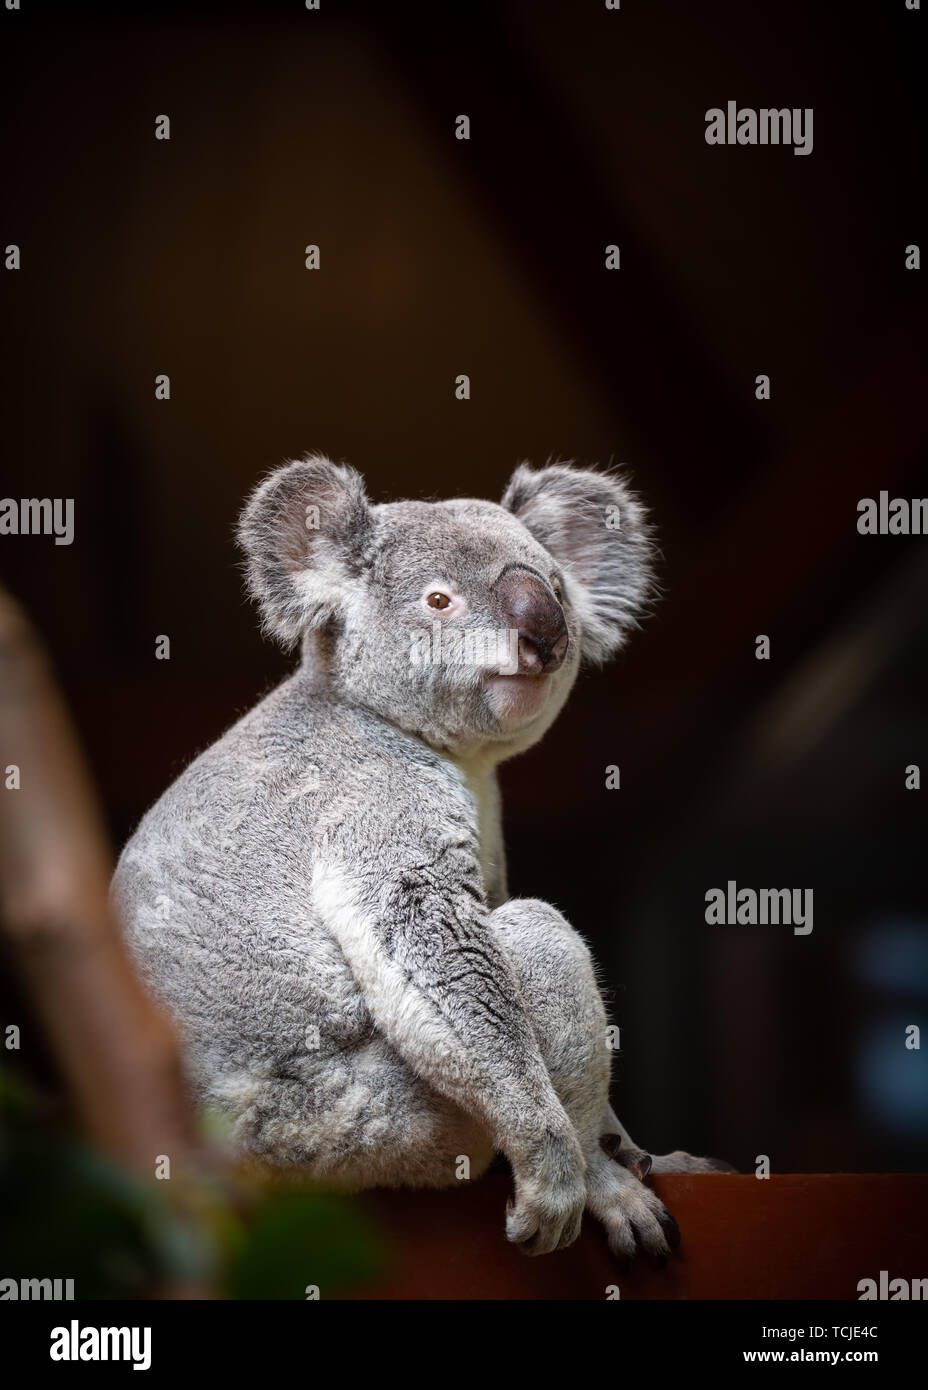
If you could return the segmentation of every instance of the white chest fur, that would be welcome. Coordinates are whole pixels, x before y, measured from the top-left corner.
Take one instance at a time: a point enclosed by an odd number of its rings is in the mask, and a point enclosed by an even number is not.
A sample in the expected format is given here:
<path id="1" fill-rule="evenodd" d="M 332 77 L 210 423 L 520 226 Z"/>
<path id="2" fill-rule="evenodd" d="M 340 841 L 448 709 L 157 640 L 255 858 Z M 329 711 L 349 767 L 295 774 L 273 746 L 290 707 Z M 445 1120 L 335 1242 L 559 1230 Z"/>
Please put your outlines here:
<path id="1" fill-rule="evenodd" d="M 473 801 L 476 811 L 482 875 L 485 889 L 491 909 L 507 898 L 505 854 L 502 832 L 501 800 L 494 763 L 487 760 L 453 757 L 453 761 Z"/>

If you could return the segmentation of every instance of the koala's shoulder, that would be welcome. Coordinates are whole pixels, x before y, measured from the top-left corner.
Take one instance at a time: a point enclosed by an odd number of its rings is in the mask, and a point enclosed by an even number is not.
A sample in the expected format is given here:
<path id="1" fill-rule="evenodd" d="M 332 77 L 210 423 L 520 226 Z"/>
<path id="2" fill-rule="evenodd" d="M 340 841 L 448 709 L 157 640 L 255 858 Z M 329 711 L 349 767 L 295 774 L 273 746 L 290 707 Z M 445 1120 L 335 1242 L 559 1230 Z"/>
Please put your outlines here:
<path id="1" fill-rule="evenodd" d="M 315 814 L 375 807 L 398 814 L 427 814 L 437 801 L 445 804 L 447 814 L 467 806 L 467 795 L 455 765 L 420 740 L 375 713 L 321 696 L 308 694 L 298 678 L 284 683 L 243 719 L 204 756 L 203 776 L 213 769 L 224 779 L 260 781 L 269 795 L 292 803 L 295 793 L 312 793 L 306 803 Z"/>
<path id="2" fill-rule="evenodd" d="M 390 724 L 378 716 L 356 708 L 341 706 L 334 714 L 328 737 L 318 739 L 315 750 L 322 784 L 328 790 L 333 801 L 341 804 L 374 805 L 387 809 L 403 809 L 419 818 L 427 814 L 431 804 L 441 802 L 448 812 L 467 807 L 467 796 L 459 773 L 453 764 L 414 736 Z"/>
<path id="3" fill-rule="evenodd" d="M 239 833 L 246 824 L 255 838 L 266 834 L 275 842 L 282 834 L 308 844 L 339 828 L 376 840 L 415 838 L 423 825 L 470 830 L 474 809 L 455 767 L 420 740 L 367 711 L 306 693 L 298 680 L 285 681 L 194 760 L 143 819 L 136 838 L 154 834 L 164 842 L 196 836 L 205 842 Z"/>

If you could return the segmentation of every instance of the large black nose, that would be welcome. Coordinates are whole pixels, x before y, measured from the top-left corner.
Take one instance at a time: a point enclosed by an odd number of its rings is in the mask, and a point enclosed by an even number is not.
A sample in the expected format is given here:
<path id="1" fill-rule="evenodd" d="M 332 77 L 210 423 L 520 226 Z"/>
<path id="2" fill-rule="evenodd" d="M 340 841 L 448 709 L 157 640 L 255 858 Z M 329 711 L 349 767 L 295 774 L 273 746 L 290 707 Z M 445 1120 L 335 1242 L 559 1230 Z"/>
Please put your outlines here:
<path id="1" fill-rule="evenodd" d="M 527 572 L 513 571 L 504 575 L 496 588 L 507 627 L 518 631 L 519 674 L 541 674 L 556 671 L 564 661 L 568 646 L 568 634 L 562 608 L 542 581 Z"/>

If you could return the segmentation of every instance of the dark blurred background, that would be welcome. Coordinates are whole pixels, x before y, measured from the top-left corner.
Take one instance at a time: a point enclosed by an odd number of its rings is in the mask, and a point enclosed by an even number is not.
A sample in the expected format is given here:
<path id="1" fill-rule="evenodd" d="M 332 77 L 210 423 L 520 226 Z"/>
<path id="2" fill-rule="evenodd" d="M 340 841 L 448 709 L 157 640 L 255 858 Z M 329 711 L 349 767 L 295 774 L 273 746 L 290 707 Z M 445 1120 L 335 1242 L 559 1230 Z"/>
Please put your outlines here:
<path id="1" fill-rule="evenodd" d="M 2 577 L 45 633 L 95 771 L 118 846 L 174 775 L 288 669 L 245 603 L 231 531 L 242 497 L 268 466 L 315 448 L 363 470 L 373 498 L 498 495 L 519 459 L 624 463 L 652 508 L 662 547 L 663 601 L 614 667 L 582 678 L 567 712 L 542 745 L 503 771 L 512 892 L 551 897 L 594 944 L 622 1033 L 615 1103 L 640 1144 L 720 1154 L 745 1169 L 767 1153 L 775 1171 L 921 1168 L 928 1158 L 927 1053 L 905 1049 L 905 1025 L 928 1027 L 928 936 L 923 792 L 905 790 L 905 766 L 928 763 L 928 559 L 924 537 L 857 535 L 858 498 L 927 494 L 923 271 L 905 271 L 905 246 L 924 241 L 924 120 L 916 102 L 924 17 L 898 4 L 624 3 L 379 4 L 323 2 L 317 14 L 299 4 L 66 6 L 35 4 L 2 16 L 4 242 L 22 247 L 22 270 L 2 273 L 3 496 L 75 498 L 74 545 L 29 536 L 0 538 Z M 744 106 L 814 107 L 814 153 L 705 145 L 705 110 L 732 99 Z M 705 924 L 705 891 L 732 878 L 741 886 L 814 888 L 815 931 Z M 6 980 L 0 1023 L 23 1009 Z M 171 401 L 154 400 L 157 374 L 171 375 Z M 758 633 L 771 636 L 772 660 L 754 660 Z M 304 269 L 306 244 L 321 246 L 321 270 Z M 621 247 L 621 271 L 603 268 L 608 243 Z M 455 400 L 457 374 L 471 376 L 472 400 Z M 772 400 L 755 400 L 757 374 L 771 376 Z M 171 141 L 153 138 L 158 114 L 171 116 Z M 621 790 L 605 790 L 606 765 L 620 765 Z M 471 141 L 453 138 L 460 113 L 471 116 Z M 171 637 L 171 660 L 155 660 L 156 635 Z"/>

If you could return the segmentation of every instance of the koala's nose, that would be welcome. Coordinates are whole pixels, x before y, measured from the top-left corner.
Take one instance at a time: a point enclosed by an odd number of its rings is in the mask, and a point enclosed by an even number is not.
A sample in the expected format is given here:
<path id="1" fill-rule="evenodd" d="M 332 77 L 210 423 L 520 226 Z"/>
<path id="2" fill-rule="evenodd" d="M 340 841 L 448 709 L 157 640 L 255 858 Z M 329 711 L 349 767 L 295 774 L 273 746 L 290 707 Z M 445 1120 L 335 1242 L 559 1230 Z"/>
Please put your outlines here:
<path id="1" fill-rule="evenodd" d="M 563 664 L 568 648 L 568 634 L 562 608 L 544 584 L 533 575 L 523 572 L 510 572 L 501 578 L 496 593 L 501 602 L 505 623 L 518 633 L 519 672 L 525 674 L 540 674 L 554 672 Z"/>

